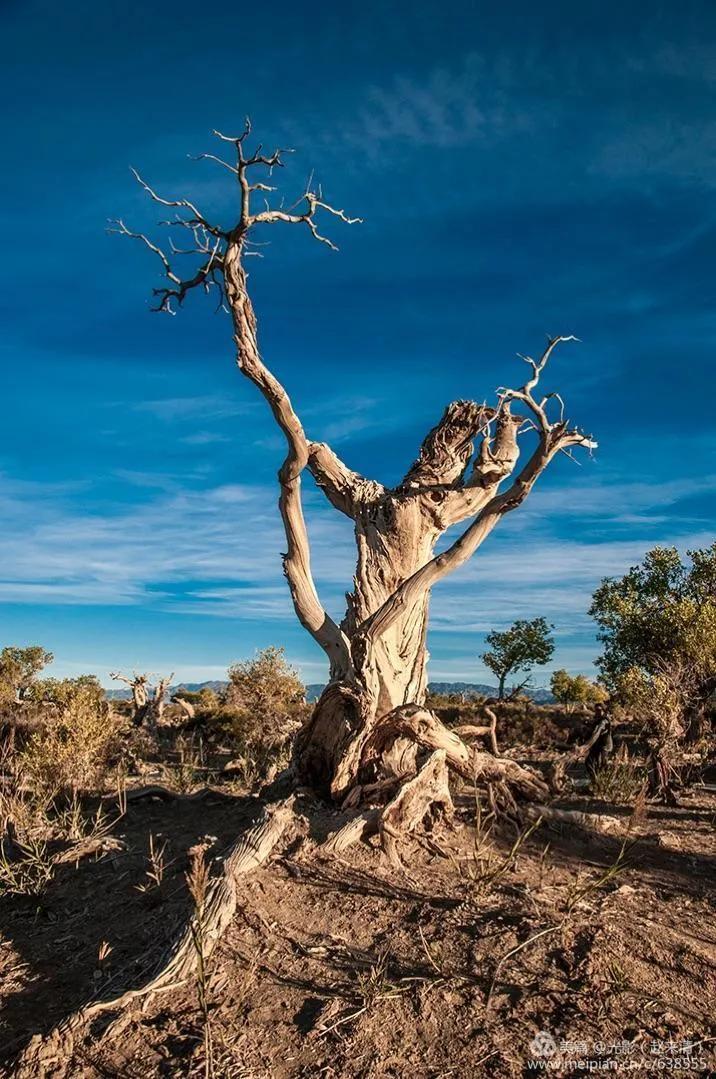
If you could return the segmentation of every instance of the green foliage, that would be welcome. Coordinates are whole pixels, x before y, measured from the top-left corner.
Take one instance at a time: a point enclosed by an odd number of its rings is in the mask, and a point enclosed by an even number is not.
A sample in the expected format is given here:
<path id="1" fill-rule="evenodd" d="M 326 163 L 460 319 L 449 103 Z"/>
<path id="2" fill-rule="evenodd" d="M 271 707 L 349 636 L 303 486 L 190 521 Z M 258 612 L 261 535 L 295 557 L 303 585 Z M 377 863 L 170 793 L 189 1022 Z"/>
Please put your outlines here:
<path id="1" fill-rule="evenodd" d="M 632 667 L 656 675 L 665 661 L 676 660 L 692 667 L 698 681 L 716 681 L 716 542 L 710 548 L 687 553 L 692 565 L 683 564 L 676 548 L 655 548 L 647 554 L 641 564 L 632 568 L 621 578 L 606 578 L 596 590 L 590 610 L 599 626 L 599 638 L 605 648 L 599 664 L 607 684 L 613 684 Z"/>
<path id="2" fill-rule="evenodd" d="M 0 704 L 10 704 L 23 701 L 41 670 L 54 660 L 53 654 L 38 646 L 21 647 L 7 646 L 0 653 Z"/>
<path id="3" fill-rule="evenodd" d="M 26 696 L 27 700 L 54 706 L 62 710 L 71 706 L 81 698 L 86 704 L 92 702 L 98 709 L 105 703 L 105 692 L 95 675 L 81 675 L 76 678 L 67 678 L 63 679 L 49 678 L 36 681 L 30 687 Z"/>
<path id="4" fill-rule="evenodd" d="M 269 647 L 258 652 L 254 658 L 234 664 L 228 670 L 229 680 L 222 704 L 230 710 L 242 724 L 250 727 L 263 724 L 269 716 L 287 716 L 303 702 L 305 695 L 305 688 L 295 669 L 287 663 L 284 648 Z"/>
<path id="5" fill-rule="evenodd" d="M 584 675 L 580 674 L 571 677 L 564 668 L 553 672 L 550 685 L 551 691 L 556 700 L 570 709 L 577 705 L 592 705 L 606 701 L 608 697 L 607 691 L 600 685 L 591 681 Z"/>
<path id="6" fill-rule="evenodd" d="M 543 665 L 549 661 L 554 651 L 554 642 L 550 632 L 553 628 L 542 616 L 531 620 L 517 620 L 507 631 L 493 631 L 487 635 L 486 642 L 490 650 L 482 655 L 482 659 L 486 666 L 498 677 L 500 698 L 504 695 L 505 682 L 508 675 L 527 672 L 537 665 Z M 519 688 L 527 684 L 530 678 L 526 678 Z"/>
<path id="7" fill-rule="evenodd" d="M 715 543 L 708 548 L 688 552 L 689 562 L 683 563 L 676 548 L 656 548 L 648 552 L 641 564 L 632 568 L 621 578 L 604 580 L 595 593 L 590 611 L 600 627 L 599 636 L 604 648 L 599 663 L 603 677 L 621 704 L 647 723 L 661 748 L 673 746 L 689 726 L 698 733 L 701 719 L 716 689 L 716 547 Z"/>
<path id="8" fill-rule="evenodd" d="M 203 687 L 199 690 L 190 691 L 188 690 L 180 690 L 174 695 L 173 700 L 179 697 L 193 705 L 198 715 L 204 714 L 208 715 L 216 711 L 220 702 L 217 694 L 211 687 Z"/>
<path id="9" fill-rule="evenodd" d="M 231 735 L 241 755 L 244 779 L 250 784 L 267 777 L 288 763 L 292 738 L 306 713 L 305 688 L 296 671 L 286 660 L 283 648 L 269 647 L 257 653 L 253 659 L 234 664 L 228 671 L 230 682 L 221 701 L 220 721 L 225 731 Z"/>

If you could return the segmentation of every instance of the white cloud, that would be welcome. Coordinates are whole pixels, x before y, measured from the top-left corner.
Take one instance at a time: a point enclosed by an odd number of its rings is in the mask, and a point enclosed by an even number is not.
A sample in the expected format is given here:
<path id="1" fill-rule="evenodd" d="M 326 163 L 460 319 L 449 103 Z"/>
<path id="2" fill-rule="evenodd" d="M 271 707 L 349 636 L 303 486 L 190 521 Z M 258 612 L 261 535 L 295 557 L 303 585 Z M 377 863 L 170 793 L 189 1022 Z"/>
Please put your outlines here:
<path id="1" fill-rule="evenodd" d="M 83 487 L 25 484 L 0 477 L 0 511 L 4 523 L 0 541 L 0 603 L 144 606 L 186 615 L 272 623 L 293 622 L 294 616 L 280 562 L 285 543 L 273 486 L 227 484 L 199 489 L 128 484 L 122 500 L 103 513 L 88 513 L 83 506 Z M 618 525 L 630 506 L 634 516 L 656 504 L 673 507 L 682 499 L 713 489 L 714 476 L 656 485 L 644 482 L 595 486 L 590 490 L 549 488 L 495 532 L 467 565 L 434 588 L 430 636 L 439 657 L 431 668 L 431 678 L 479 679 L 476 664 L 483 634 L 521 617 L 545 616 L 557 626 L 560 666 L 586 670 L 598 649 L 592 642 L 595 628 L 586 614 L 594 587 L 603 576 L 621 574 L 657 542 L 649 520 L 642 534 L 625 539 Z M 322 599 L 333 617 L 343 616 L 345 589 L 350 587 L 355 558 L 351 523 L 328 507 L 322 495 L 307 486 L 305 496 L 314 570 Z M 705 546 L 713 540 L 710 527 L 685 529 L 687 521 L 673 514 L 671 528 L 659 527 L 657 540 L 684 548 Z M 571 518 L 569 538 L 563 538 L 565 515 Z M 313 680 L 321 680 L 323 667 L 317 662 Z M 465 638 L 474 641 L 461 659 Z"/>
<path id="2" fill-rule="evenodd" d="M 44 488 L 40 499 L 35 485 L 7 484 L 0 479 L 0 507 L 4 525 L 0 540 L 0 598 L 8 602 L 78 604 L 157 604 L 225 616 L 237 604 L 230 587 L 255 588 L 240 614 L 251 617 L 274 616 L 283 603 L 287 615 L 290 611 L 290 597 L 283 581 L 280 554 L 286 547 L 273 487 L 228 484 L 200 490 L 163 488 L 148 501 L 117 503 L 110 512 L 90 514 L 68 500 L 65 488 Z M 334 512 L 310 514 L 322 497 L 308 490 L 307 503 L 318 579 L 330 586 L 351 578 L 350 528 Z"/>
<path id="3" fill-rule="evenodd" d="M 133 404 L 135 411 L 148 413 L 158 419 L 169 423 L 174 422 L 200 419 L 204 420 L 224 418 L 244 414 L 256 407 L 254 403 L 233 401 L 218 395 L 208 395 L 206 396 L 176 397 L 140 401 Z"/>
<path id="4" fill-rule="evenodd" d="M 390 85 L 371 87 L 367 93 L 367 101 L 351 134 L 353 140 L 374 150 L 400 142 L 419 147 L 456 148 L 477 141 L 483 141 L 525 130 L 534 123 L 535 102 L 529 111 L 518 103 L 514 75 L 511 66 L 498 60 L 487 59 L 472 51 L 454 68 L 438 67 L 429 70 L 421 79 L 397 76 Z"/>

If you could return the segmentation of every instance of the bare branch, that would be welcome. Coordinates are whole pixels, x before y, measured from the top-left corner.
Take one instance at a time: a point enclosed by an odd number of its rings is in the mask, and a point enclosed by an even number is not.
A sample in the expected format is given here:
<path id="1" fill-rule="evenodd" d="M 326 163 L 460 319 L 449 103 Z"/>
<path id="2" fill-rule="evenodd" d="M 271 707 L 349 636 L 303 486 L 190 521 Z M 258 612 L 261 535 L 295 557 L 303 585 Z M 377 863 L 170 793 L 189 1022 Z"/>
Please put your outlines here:
<path id="1" fill-rule="evenodd" d="M 188 155 L 190 159 L 195 161 L 208 160 L 215 162 L 235 175 L 238 176 L 238 168 L 234 166 L 215 155 L 208 153 L 202 153 L 198 155 Z"/>
<path id="2" fill-rule="evenodd" d="M 502 449 L 508 451 L 507 465 L 510 473 L 517 458 L 516 425 L 509 411 L 509 401 L 522 401 L 536 416 L 539 435 L 538 445 L 509 488 L 501 494 L 495 493 L 480 510 L 475 520 L 450 547 L 433 558 L 405 580 L 359 628 L 359 633 L 368 646 L 388 630 L 400 616 L 438 581 L 470 558 L 505 514 L 521 505 L 544 470 L 558 452 L 568 452 L 570 447 L 580 445 L 591 450 L 597 444 L 577 429 L 570 429 L 564 421 L 551 424 L 541 404 L 534 399 L 532 392 L 551 354 L 558 343 L 577 339 L 570 337 L 551 338 L 539 362 L 524 357 L 532 367 L 533 375 L 520 390 L 501 389 L 498 393 L 500 403 L 498 414 L 502 427 Z M 500 460 L 491 447 L 483 445 L 483 460 L 491 464 Z"/>
<path id="3" fill-rule="evenodd" d="M 316 240 L 327 245 L 332 251 L 338 251 L 338 247 L 330 239 L 319 232 L 315 217 L 318 210 L 322 210 L 336 217 L 350 225 L 362 223 L 362 219 L 357 217 L 351 218 L 341 209 L 336 209 L 322 199 L 320 194 L 307 189 L 296 204 L 306 201 L 307 209 L 302 213 L 293 213 L 288 211 L 268 209 L 249 218 L 249 225 L 281 222 L 292 224 L 306 224 Z"/>
<path id="4" fill-rule="evenodd" d="M 188 210 L 192 215 L 192 220 L 184 223 L 190 226 L 196 224 L 200 225 L 213 235 L 219 237 L 226 237 L 226 233 L 217 227 L 210 224 L 193 203 L 186 199 L 174 200 L 167 200 L 160 196 L 145 182 L 136 169 L 130 166 L 130 170 L 139 184 L 149 195 L 152 200 L 164 206 Z"/>
<path id="5" fill-rule="evenodd" d="M 359 504 L 378 501 L 385 493 L 385 489 L 380 483 L 370 480 L 351 470 L 341 461 L 329 446 L 324 443 L 310 442 L 309 447 L 308 467 L 318 486 L 336 509 L 354 519 Z"/>
<path id="6" fill-rule="evenodd" d="M 144 234 L 130 231 L 121 219 L 109 221 L 110 226 L 107 231 L 113 233 L 127 236 L 127 237 L 139 240 L 145 244 L 149 250 L 156 254 L 163 264 L 166 276 L 178 284 L 180 283 L 179 278 L 175 276 L 171 270 L 169 262 L 163 251 Z"/>
<path id="7" fill-rule="evenodd" d="M 251 121 L 249 117 L 246 117 L 244 130 L 240 136 L 228 136 L 215 129 L 212 132 L 213 135 L 223 141 L 229 142 L 240 145 L 250 133 L 252 129 Z"/>

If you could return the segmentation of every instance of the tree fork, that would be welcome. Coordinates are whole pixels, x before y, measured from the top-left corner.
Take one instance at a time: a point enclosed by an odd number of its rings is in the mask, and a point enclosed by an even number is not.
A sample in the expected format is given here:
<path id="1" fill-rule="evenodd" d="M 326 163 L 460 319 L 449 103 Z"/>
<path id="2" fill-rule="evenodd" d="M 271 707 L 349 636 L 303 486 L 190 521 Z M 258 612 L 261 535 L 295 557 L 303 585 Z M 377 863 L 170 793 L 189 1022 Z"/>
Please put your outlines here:
<path id="1" fill-rule="evenodd" d="M 196 261 L 194 272 L 182 278 L 169 257 L 152 239 L 117 222 L 113 230 L 142 242 L 159 260 L 167 284 L 154 290 L 156 310 L 173 314 L 196 288 L 218 296 L 218 305 L 231 315 L 238 368 L 263 395 L 286 442 L 287 453 L 279 472 L 279 506 L 287 542 L 284 569 L 297 618 L 329 658 L 329 684 L 296 742 L 294 761 L 299 777 L 338 802 L 378 783 L 415 776 L 418 751 L 445 752 L 446 765 L 466 778 L 512 785 L 523 797 L 542 798 L 546 789 L 538 777 L 512 762 L 472 750 L 423 708 L 427 681 L 426 631 L 432 587 L 472 557 L 502 519 L 524 502 L 540 475 L 557 455 L 596 444 L 565 419 L 560 395 L 535 396 L 543 372 L 556 347 L 574 337 L 549 337 L 541 358 L 520 357 L 528 366 L 528 379 L 516 389 L 500 387 L 492 404 L 463 400 L 451 402 L 420 446 L 416 459 L 398 485 L 391 489 L 348 468 L 327 444 L 310 441 L 283 385 L 266 365 L 259 351 L 256 318 L 248 291 L 245 260 L 255 253 L 255 229 L 276 224 L 304 226 L 317 241 L 335 251 L 335 244 L 318 229 L 321 216 L 352 224 L 359 222 L 325 200 L 320 188 L 309 185 L 290 210 L 269 205 L 273 187 L 255 176 L 283 168 L 285 151 L 249 153 L 246 148 L 252 127 L 248 121 L 240 136 L 214 134 L 233 151 L 229 162 L 211 154 L 199 155 L 231 173 L 237 196 L 234 220 L 227 228 L 211 221 L 188 199 L 165 199 L 134 173 L 151 200 L 176 211 L 171 226 L 186 230 Z M 331 505 L 354 521 L 357 557 L 354 587 L 340 625 L 327 614 L 315 586 L 301 495 L 301 474 L 307 468 Z M 437 542 L 448 528 L 463 521 L 466 528 L 450 546 L 436 553 Z M 536 440 L 523 465 L 518 468 L 523 434 L 532 431 Z M 255 212 L 253 201 L 259 193 L 265 208 Z M 513 403 L 528 416 L 512 414 Z"/>

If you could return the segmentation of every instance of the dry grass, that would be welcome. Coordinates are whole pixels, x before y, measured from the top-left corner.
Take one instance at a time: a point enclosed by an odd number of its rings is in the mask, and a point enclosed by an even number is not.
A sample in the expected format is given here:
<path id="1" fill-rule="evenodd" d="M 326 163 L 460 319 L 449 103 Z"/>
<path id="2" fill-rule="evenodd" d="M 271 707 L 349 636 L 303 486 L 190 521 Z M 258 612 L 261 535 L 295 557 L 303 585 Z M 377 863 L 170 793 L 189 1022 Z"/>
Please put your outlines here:
<path id="1" fill-rule="evenodd" d="M 187 886 L 192 899 L 194 911 L 191 927 L 192 941 L 196 956 L 196 987 L 201 1018 L 204 1061 L 204 1079 L 215 1079 L 215 1062 L 209 997 L 210 983 L 207 965 L 207 955 L 205 921 L 205 909 L 209 880 L 208 866 L 206 858 L 207 842 L 196 845 L 189 851 L 190 866 L 186 876 Z"/>
<path id="2" fill-rule="evenodd" d="M 591 784 L 591 791 L 596 797 L 615 804 L 629 805 L 635 803 L 646 782 L 646 773 L 643 767 L 631 759 L 626 745 L 622 744 L 612 759 L 596 772 Z"/>

